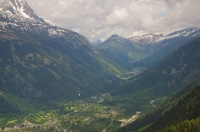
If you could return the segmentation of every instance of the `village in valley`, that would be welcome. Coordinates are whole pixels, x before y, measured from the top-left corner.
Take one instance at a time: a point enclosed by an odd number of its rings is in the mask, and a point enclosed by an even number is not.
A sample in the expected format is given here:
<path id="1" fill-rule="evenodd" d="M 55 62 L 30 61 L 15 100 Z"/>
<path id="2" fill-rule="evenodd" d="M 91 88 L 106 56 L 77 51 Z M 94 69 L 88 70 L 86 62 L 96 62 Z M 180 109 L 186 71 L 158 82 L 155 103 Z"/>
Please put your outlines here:
<path id="1" fill-rule="evenodd" d="M 109 131 L 125 125 L 136 119 L 140 114 L 140 112 L 136 112 L 136 114 L 131 117 L 127 119 L 124 119 L 123 114 L 125 110 L 118 107 L 111 106 L 107 106 L 103 104 L 104 100 L 106 100 L 113 97 L 108 93 L 105 93 L 98 96 L 93 96 L 89 98 L 84 100 L 80 100 L 64 103 L 59 104 L 58 108 L 54 110 L 45 111 L 41 111 L 37 113 L 33 114 L 30 114 L 23 118 L 23 122 L 19 122 L 15 117 L 13 120 L 11 119 L 6 123 L 4 128 L 0 129 L 0 132 L 22 132 L 35 130 L 42 131 L 52 131 L 69 132 L 73 131 L 74 132 L 78 132 L 82 129 L 86 130 L 90 130 L 94 128 L 99 131 L 107 132 Z M 81 94 L 78 95 L 81 96 Z"/>

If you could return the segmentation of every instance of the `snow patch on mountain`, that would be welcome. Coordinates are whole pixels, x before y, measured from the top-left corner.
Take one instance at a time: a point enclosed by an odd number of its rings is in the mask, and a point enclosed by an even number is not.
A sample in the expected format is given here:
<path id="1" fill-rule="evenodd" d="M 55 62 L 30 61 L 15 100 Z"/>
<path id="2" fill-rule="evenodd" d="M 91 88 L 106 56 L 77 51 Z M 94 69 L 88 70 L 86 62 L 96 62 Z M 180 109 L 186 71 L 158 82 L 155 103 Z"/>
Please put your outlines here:
<path id="1" fill-rule="evenodd" d="M 174 32 L 157 40 L 154 42 L 158 42 L 174 38 L 179 37 L 189 37 L 190 38 L 200 35 L 200 28 L 186 28 L 186 29 L 179 31 Z"/>
<path id="2" fill-rule="evenodd" d="M 15 0 L 16 7 L 13 5 L 11 1 L 9 1 L 13 8 L 16 13 L 19 14 L 20 13 L 21 14 L 26 18 L 30 18 L 24 11 L 23 7 L 23 3 L 21 7 L 19 7 L 17 1 Z M 20 2 L 21 2 L 21 1 L 20 0 Z"/>
<path id="3" fill-rule="evenodd" d="M 57 35 L 58 34 L 56 30 L 52 29 L 48 29 L 48 31 L 51 37 L 52 36 Z"/>
<path id="4" fill-rule="evenodd" d="M 128 39 L 134 43 L 147 44 L 152 44 L 157 40 L 163 37 L 163 35 L 161 34 L 144 34 L 146 35 L 138 36 L 134 36 Z"/>
<path id="5" fill-rule="evenodd" d="M 32 19 L 34 18 L 30 18 L 24 11 L 23 6 L 19 9 L 19 12 L 26 18 Z"/>
<path id="6" fill-rule="evenodd" d="M 35 34 L 41 33 L 45 35 L 49 34 L 48 35 L 55 38 L 56 37 L 61 38 L 59 37 L 68 38 L 75 38 L 75 36 L 74 36 L 76 33 L 70 30 L 57 27 L 58 26 L 53 26 L 47 23 L 42 19 L 38 17 L 24 0 L 0 0 L 0 30 L 4 32 L 4 31 L 7 32 L 5 29 L 14 31 L 19 32 L 23 32 L 21 33 L 27 32 Z"/>
<path id="7" fill-rule="evenodd" d="M 54 36 L 55 38 L 55 36 L 60 37 L 64 37 L 64 34 L 62 34 L 66 31 L 59 29 L 55 30 L 57 29 L 51 29 L 53 28 L 49 29 L 48 30 L 50 36 Z"/>
<path id="8" fill-rule="evenodd" d="M 10 20 L 17 21 L 15 22 L 20 21 L 31 21 L 40 22 L 44 22 L 43 20 L 36 15 L 35 14 L 33 11 L 26 2 L 27 1 L 21 0 L 0 0 L 0 9 L 1 7 L 0 13 L 4 18 L 8 18 Z"/>

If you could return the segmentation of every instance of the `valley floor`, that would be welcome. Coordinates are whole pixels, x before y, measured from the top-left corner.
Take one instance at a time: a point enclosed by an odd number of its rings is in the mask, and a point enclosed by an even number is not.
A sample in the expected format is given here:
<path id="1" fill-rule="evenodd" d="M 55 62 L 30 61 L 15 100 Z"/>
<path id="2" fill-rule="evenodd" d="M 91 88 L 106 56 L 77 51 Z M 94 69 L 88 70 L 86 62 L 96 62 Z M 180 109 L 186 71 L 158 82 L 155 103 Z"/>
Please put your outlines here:
<path id="1" fill-rule="evenodd" d="M 37 113 L 33 114 L 29 114 L 19 120 L 18 117 L 12 118 L 11 118 L 5 122 L 4 126 L 1 126 L 0 132 L 14 132 L 37 131 L 42 131 L 47 132 L 51 131 L 70 132 L 70 131 L 77 132 L 81 130 L 81 131 L 86 132 L 86 131 L 107 132 L 111 131 L 128 124 L 135 120 L 137 118 L 138 118 L 141 112 L 138 112 L 131 117 L 130 118 L 126 117 L 125 119 L 124 114 L 124 110 L 119 107 L 111 106 L 107 106 L 102 104 L 103 101 L 111 97 L 110 94 L 106 93 L 99 96 L 94 96 L 85 100 L 82 100 L 64 103 L 60 103 L 57 109 L 53 110 L 45 111 L 41 111 Z M 0 121 L 6 121 L 2 118 L 0 118 Z"/>

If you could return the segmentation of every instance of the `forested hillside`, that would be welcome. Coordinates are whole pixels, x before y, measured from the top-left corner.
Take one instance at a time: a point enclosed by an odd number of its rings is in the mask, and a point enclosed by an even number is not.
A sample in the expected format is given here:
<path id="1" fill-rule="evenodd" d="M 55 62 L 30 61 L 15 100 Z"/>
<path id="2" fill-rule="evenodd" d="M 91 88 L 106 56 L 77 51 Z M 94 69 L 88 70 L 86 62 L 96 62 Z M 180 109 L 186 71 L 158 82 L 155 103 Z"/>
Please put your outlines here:
<path id="1" fill-rule="evenodd" d="M 134 122 L 123 128 L 117 131 L 119 132 L 136 131 L 153 132 L 157 131 L 162 132 L 180 131 L 193 132 L 198 132 L 200 126 L 199 122 L 200 112 L 199 114 L 200 108 L 200 79 L 198 79 L 198 80 L 186 87 L 181 90 L 175 94 L 171 95 L 162 105 L 152 112 L 140 118 Z"/>

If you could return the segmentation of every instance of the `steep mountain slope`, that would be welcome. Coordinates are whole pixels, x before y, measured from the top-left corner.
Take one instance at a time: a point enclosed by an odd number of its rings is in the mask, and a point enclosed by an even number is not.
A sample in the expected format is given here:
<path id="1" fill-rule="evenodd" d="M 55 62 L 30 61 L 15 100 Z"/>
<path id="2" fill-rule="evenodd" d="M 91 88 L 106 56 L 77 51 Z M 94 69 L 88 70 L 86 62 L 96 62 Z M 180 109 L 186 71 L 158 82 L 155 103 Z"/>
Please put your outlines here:
<path id="1" fill-rule="evenodd" d="M 112 100 L 106 103 L 119 104 L 124 104 L 124 108 L 133 112 L 138 111 L 143 111 L 147 110 L 146 106 L 150 107 L 151 103 L 148 103 L 153 100 L 157 100 L 157 99 L 168 95 L 176 91 L 182 87 L 190 83 L 200 77 L 199 75 L 200 71 L 200 64 L 199 60 L 200 56 L 200 37 L 192 40 L 186 43 L 173 52 L 161 61 L 151 68 L 147 70 L 137 77 L 133 79 L 127 81 L 116 85 L 113 85 L 113 89 L 110 89 L 111 94 L 116 97 Z"/>
<path id="2" fill-rule="evenodd" d="M 3 96 L 0 101 L 4 102 L 4 107 L 9 106 L 9 108 L 18 107 L 19 111 L 20 111 L 22 105 L 16 105 L 19 103 L 11 100 L 20 100 L 19 98 L 25 99 L 28 102 L 36 102 L 40 104 L 53 104 L 58 101 L 82 98 L 101 92 L 101 87 L 106 78 L 120 73 L 125 68 L 117 60 L 113 62 L 112 56 L 109 56 L 91 46 L 88 40 L 83 36 L 70 30 L 50 25 L 36 15 L 24 0 L 1 0 L 0 3 L 0 92 L 0 96 Z M 104 59 L 103 56 L 107 56 Z M 11 113 L 12 109 L 10 109 Z"/>
<path id="3" fill-rule="evenodd" d="M 176 131 L 184 131 L 184 129 L 189 130 L 187 131 L 192 131 L 196 132 L 198 127 L 200 124 L 196 124 L 193 122 L 198 122 L 193 119 L 195 119 L 200 117 L 200 112 L 199 114 L 200 108 L 200 80 L 198 80 L 183 89 L 175 94 L 174 94 L 167 99 L 161 106 L 154 111 L 148 114 L 132 123 L 125 127 L 118 130 L 119 132 L 136 131 L 153 132 L 164 129 L 165 127 L 169 127 L 162 131 L 169 131 L 167 132 Z M 189 120 L 193 120 L 190 124 L 190 128 L 189 125 Z"/>
<path id="4" fill-rule="evenodd" d="M 106 41 L 101 44 L 97 46 L 98 48 L 103 50 L 105 51 L 125 62 L 130 62 L 138 60 L 140 60 L 140 59 L 145 57 L 147 55 L 142 51 L 144 50 L 142 50 L 135 45 L 128 39 L 121 37 L 117 35 L 112 35 L 111 37 L 106 40 Z"/>
<path id="5" fill-rule="evenodd" d="M 187 28 L 182 30 L 174 32 L 166 36 L 161 37 L 155 41 L 153 43 L 149 48 L 153 51 L 153 54 L 146 58 L 140 61 L 133 64 L 135 67 L 139 66 L 146 67 L 150 67 L 152 66 L 161 60 L 171 52 L 181 45 L 187 41 L 188 41 L 192 38 L 194 38 L 200 36 L 200 29 L 198 28 Z"/>

